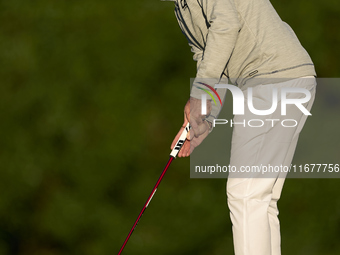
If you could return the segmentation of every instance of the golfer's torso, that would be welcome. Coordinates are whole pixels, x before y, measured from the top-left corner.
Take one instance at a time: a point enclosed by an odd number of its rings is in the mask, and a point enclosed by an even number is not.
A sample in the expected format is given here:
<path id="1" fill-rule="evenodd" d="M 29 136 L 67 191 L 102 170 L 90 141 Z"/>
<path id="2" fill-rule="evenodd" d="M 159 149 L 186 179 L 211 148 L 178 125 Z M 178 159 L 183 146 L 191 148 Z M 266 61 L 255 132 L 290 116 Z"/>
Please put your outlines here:
<path id="1" fill-rule="evenodd" d="M 212 10 L 214 1 L 230 1 L 239 20 L 240 28 L 239 33 L 231 55 L 225 69 L 224 74 L 228 76 L 233 83 L 241 87 L 255 85 L 257 78 L 269 79 L 276 78 L 284 78 L 291 79 L 315 74 L 314 66 L 308 54 L 301 45 L 295 34 L 288 24 L 282 21 L 273 7 L 268 0 L 177 0 L 176 3 L 175 13 L 181 28 L 188 40 L 189 44 L 193 45 L 204 52 L 205 47 L 210 25 L 209 21 L 211 13 L 218 13 L 218 10 Z M 262 79 L 261 84 L 266 83 Z M 195 60 L 200 61 L 199 57 Z M 215 77 L 205 77 L 208 78 L 217 78 Z"/>

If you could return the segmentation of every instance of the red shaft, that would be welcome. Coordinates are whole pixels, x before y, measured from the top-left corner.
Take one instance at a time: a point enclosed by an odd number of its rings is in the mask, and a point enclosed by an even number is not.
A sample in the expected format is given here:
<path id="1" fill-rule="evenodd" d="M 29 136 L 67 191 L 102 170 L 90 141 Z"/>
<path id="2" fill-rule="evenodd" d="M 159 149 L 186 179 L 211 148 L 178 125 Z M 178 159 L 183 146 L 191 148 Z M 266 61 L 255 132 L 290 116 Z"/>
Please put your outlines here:
<path id="1" fill-rule="evenodd" d="M 152 191 L 142 209 L 139 215 L 130 231 L 121 248 L 118 254 L 119 255 L 121 254 L 131 236 L 134 230 L 138 223 L 144 212 L 148 206 L 154 195 L 159 185 L 168 169 L 170 165 L 174 158 L 171 155 L 167 163 L 158 180 Z"/>

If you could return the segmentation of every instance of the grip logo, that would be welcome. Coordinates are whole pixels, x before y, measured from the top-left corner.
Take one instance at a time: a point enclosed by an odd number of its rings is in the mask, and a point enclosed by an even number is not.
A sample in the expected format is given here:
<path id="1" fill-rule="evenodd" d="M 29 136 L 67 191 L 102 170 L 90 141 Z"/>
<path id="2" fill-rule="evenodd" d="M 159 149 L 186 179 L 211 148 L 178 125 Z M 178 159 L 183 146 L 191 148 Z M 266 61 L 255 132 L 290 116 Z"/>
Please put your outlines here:
<path id="1" fill-rule="evenodd" d="M 179 140 L 175 148 L 175 150 L 180 150 L 184 143 L 184 140 Z"/>
<path id="2" fill-rule="evenodd" d="M 176 145 L 174 149 L 174 150 L 178 150 L 179 151 L 182 147 L 186 139 L 186 135 L 189 131 L 191 127 L 189 123 L 185 128 L 186 132 L 186 134 L 185 132 L 183 137 L 183 133 Z"/>

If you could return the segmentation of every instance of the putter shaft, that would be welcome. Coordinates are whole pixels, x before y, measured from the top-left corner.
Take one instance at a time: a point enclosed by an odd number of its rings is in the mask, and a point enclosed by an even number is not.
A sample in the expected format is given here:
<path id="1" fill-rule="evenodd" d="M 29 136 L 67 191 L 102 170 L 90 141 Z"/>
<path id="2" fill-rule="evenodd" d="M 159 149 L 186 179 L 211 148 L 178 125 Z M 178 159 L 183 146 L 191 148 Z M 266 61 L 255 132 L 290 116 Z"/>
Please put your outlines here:
<path id="1" fill-rule="evenodd" d="M 186 127 L 184 129 L 174 148 L 170 154 L 170 157 L 158 180 L 144 205 L 135 222 L 124 242 L 118 254 L 119 255 L 121 254 L 125 247 L 133 232 L 142 216 L 144 212 L 148 206 L 157 190 L 158 187 L 169 167 L 172 162 L 176 157 L 178 153 L 182 147 L 186 139 L 187 134 L 189 131 L 191 127 L 189 123 L 188 123 Z"/>

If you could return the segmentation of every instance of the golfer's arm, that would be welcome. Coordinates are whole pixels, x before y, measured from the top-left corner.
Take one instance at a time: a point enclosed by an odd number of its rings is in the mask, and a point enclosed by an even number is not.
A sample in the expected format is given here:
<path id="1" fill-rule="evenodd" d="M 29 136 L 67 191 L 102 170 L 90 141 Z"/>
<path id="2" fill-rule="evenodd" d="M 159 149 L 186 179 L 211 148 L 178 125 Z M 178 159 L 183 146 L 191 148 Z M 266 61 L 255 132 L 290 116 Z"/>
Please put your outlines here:
<path id="1" fill-rule="evenodd" d="M 199 64 L 196 77 L 198 81 L 204 78 L 213 78 L 215 81 L 220 79 L 229 60 L 235 45 L 239 30 L 241 26 L 236 8 L 230 0 L 203 0 L 203 8 L 206 12 L 207 21 L 210 25 L 207 36 L 206 43 L 200 64 Z M 194 86 L 191 92 L 191 97 L 199 98 L 203 91 L 195 87 L 199 87 L 198 83 L 194 83 Z M 213 86 L 215 84 L 208 84 Z"/>
<path id="2" fill-rule="evenodd" d="M 207 20 L 210 26 L 208 32 L 206 43 L 202 56 L 202 58 L 198 63 L 197 74 L 190 95 L 195 98 L 201 99 L 201 94 L 206 92 L 199 88 L 207 88 L 199 82 L 206 83 L 214 88 L 215 83 L 220 83 L 220 80 L 227 64 L 233 51 L 241 25 L 238 17 L 238 13 L 232 2 L 228 0 L 203 0 L 203 8 L 206 12 Z M 216 118 L 221 108 L 220 104 L 217 106 L 213 105 L 211 116 L 207 119 L 211 121 Z M 226 91 L 220 89 L 218 92 L 221 98 L 224 100 Z"/>

